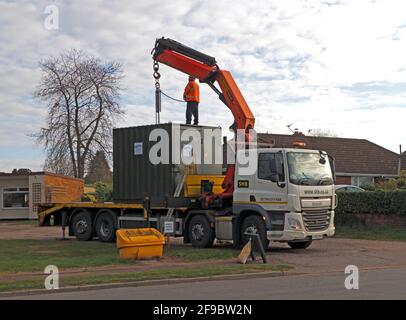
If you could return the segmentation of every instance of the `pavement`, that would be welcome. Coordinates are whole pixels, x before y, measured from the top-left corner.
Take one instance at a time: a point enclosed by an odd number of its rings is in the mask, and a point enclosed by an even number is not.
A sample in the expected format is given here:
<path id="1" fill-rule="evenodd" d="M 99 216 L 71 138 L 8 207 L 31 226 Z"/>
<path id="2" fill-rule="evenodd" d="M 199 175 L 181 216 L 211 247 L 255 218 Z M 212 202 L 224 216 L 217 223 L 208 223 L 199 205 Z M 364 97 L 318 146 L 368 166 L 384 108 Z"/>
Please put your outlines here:
<path id="1" fill-rule="evenodd" d="M 31 220 L 29 221 L 25 220 L 20 221 L 0 221 L 0 240 L 4 239 L 9 240 L 29 239 L 42 240 L 52 240 L 62 237 L 61 227 L 39 227 L 37 220 Z"/>
<path id="2" fill-rule="evenodd" d="M 270 250 L 270 262 L 278 264 L 289 264 L 295 266 L 296 271 L 305 273 L 343 271 L 347 265 L 355 265 L 359 268 L 368 269 L 391 268 L 406 267 L 406 242 L 396 241 L 384 241 L 334 238 L 322 240 L 313 242 L 311 246 L 305 250 L 291 250 L 284 244 L 272 244 Z"/>

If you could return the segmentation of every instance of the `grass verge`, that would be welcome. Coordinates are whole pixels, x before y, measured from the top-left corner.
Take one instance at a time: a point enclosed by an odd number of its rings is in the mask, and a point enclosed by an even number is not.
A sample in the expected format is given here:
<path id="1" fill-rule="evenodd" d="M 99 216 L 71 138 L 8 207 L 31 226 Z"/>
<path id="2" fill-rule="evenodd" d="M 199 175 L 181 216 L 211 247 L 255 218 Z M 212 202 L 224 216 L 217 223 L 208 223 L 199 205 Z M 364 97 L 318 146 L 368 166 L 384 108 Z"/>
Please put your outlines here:
<path id="1" fill-rule="evenodd" d="M 0 273 L 7 274 L 0 283 L 0 292 L 43 288 L 45 275 L 25 278 L 17 275 L 13 278 L 13 274 L 20 272 L 42 272 L 47 265 L 57 265 L 60 271 L 60 287 L 110 283 L 118 283 L 149 280 L 172 279 L 195 277 L 203 277 L 228 274 L 236 274 L 269 271 L 284 271 L 292 268 L 285 265 L 274 265 L 254 264 L 240 265 L 236 263 L 231 264 L 224 260 L 236 258 L 239 252 L 231 247 L 221 247 L 206 249 L 198 249 L 188 246 L 173 246 L 170 250 L 165 252 L 164 257 L 171 261 L 172 259 L 183 262 L 195 262 L 207 260 L 220 260 L 209 265 L 201 265 L 197 264 L 182 268 L 173 264 L 167 266 L 163 265 L 158 269 L 137 270 L 130 272 L 126 270 L 122 272 L 107 271 L 84 275 L 80 273 L 74 274 L 64 274 L 64 270 L 72 268 L 90 268 L 100 266 L 129 265 L 136 265 L 137 261 L 120 260 L 115 244 L 101 243 L 96 241 L 86 242 L 81 242 L 74 240 L 65 241 L 45 240 L 0 240 Z"/>
<path id="2" fill-rule="evenodd" d="M 252 264 L 243 265 L 236 264 L 234 265 L 217 265 L 202 267 L 196 267 L 185 269 L 176 268 L 155 270 L 148 270 L 140 272 L 105 274 L 100 274 L 92 276 L 65 276 L 61 275 L 60 283 L 60 287 L 73 286 L 77 286 L 112 283 L 121 283 L 151 280 L 176 279 L 186 278 L 205 277 L 223 275 L 241 274 L 271 271 L 287 271 L 293 268 L 286 265 Z M 44 280 L 27 280 L 4 282 L 0 283 L 0 292 L 20 290 L 39 289 L 44 288 Z"/>
<path id="3" fill-rule="evenodd" d="M 102 243 L 95 241 L 85 242 L 81 242 L 74 240 L 63 241 L 47 240 L 0 240 L 0 273 L 11 272 L 28 272 L 43 271 L 46 265 L 56 265 L 61 270 L 69 268 L 80 268 L 115 265 L 129 265 L 134 264 L 137 262 L 119 259 L 118 252 L 114 244 L 108 243 Z M 237 257 L 239 252 L 231 247 L 221 248 L 199 249 L 188 246 L 178 245 L 171 248 L 164 256 L 170 258 L 174 258 L 179 261 L 184 261 L 188 262 L 212 259 L 228 259 Z"/>
<path id="4" fill-rule="evenodd" d="M 0 272 L 26 272 L 43 271 L 46 265 L 57 265 L 60 269 L 82 267 L 89 267 L 107 265 L 128 264 L 129 262 L 118 258 L 118 254 L 114 244 L 95 242 L 81 242 L 73 240 L 66 241 L 46 240 L 0 240 Z"/>
<path id="5" fill-rule="evenodd" d="M 356 225 L 352 226 L 336 225 L 336 237 L 343 238 L 374 240 L 397 241 L 406 241 L 406 227 L 399 227 L 380 225 L 374 225 L 366 226 Z"/>
<path id="6" fill-rule="evenodd" d="M 166 252 L 167 255 L 181 259 L 185 261 L 196 261 L 214 259 L 228 259 L 237 258 L 240 251 L 237 250 L 231 247 L 223 247 L 207 248 L 203 248 L 197 249 L 190 246 L 177 246 L 170 249 L 169 252 Z"/>

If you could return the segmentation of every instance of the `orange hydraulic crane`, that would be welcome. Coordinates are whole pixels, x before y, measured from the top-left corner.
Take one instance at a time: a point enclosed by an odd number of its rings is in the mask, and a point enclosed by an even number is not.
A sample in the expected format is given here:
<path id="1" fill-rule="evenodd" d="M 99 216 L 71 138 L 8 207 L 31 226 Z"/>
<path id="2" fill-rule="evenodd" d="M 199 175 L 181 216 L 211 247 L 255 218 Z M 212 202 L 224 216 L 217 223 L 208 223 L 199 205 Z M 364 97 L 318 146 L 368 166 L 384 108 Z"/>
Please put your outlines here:
<path id="1" fill-rule="evenodd" d="M 230 72 L 219 68 L 215 58 L 202 53 L 173 40 L 163 37 L 156 40 L 154 48 L 152 52 L 153 56 L 155 73 L 154 74 L 155 79 L 159 79 L 158 67 L 158 62 L 165 64 L 186 74 L 193 76 L 203 83 L 207 83 L 215 92 L 223 103 L 229 108 L 233 115 L 234 121 L 232 128 L 236 134 L 236 129 L 241 129 L 245 131 L 245 138 L 246 142 L 250 140 L 249 130 L 254 129 L 255 119 L 249 107 L 237 85 Z M 234 179 L 235 165 L 229 163 L 223 183 L 224 192 L 220 195 L 215 195 L 223 198 L 232 196 L 234 188 Z M 219 89 L 214 85 L 217 81 Z"/>

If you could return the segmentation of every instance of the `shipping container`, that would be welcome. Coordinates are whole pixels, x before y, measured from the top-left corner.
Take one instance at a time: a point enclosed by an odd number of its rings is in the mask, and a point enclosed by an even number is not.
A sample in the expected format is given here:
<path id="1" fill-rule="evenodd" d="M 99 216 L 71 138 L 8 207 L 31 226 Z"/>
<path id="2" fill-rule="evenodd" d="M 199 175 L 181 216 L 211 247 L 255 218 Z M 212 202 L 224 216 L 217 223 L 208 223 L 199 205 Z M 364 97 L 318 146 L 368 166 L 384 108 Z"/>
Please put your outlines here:
<path id="1" fill-rule="evenodd" d="M 139 201 L 147 196 L 156 197 L 173 196 L 177 186 L 181 181 L 184 173 L 204 175 L 222 175 L 222 140 L 220 127 L 198 126 L 170 123 L 150 125 L 113 129 L 113 197 L 115 202 L 131 203 Z M 220 154 L 220 161 L 215 161 L 214 154 Z M 211 138 L 204 143 L 204 136 Z M 200 150 L 196 145 L 200 144 Z"/>

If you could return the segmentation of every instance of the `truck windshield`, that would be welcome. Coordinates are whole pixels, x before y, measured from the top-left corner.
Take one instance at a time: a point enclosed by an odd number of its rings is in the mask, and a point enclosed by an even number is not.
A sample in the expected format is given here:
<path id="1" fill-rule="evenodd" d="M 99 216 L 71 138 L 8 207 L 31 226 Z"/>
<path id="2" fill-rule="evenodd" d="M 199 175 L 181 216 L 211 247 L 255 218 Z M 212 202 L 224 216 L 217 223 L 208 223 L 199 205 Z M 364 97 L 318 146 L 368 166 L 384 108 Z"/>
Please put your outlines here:
<path id="1" fill-rule="evenodd" d="M 287 156 L 289 175 L 290 182 L 297 185 L 329 185 L 333 184 L 332 173 L 329 161 L 327 155 L 324 156 L 319 153 L 290 152 L 289 152 L 288 151 Z"/>

